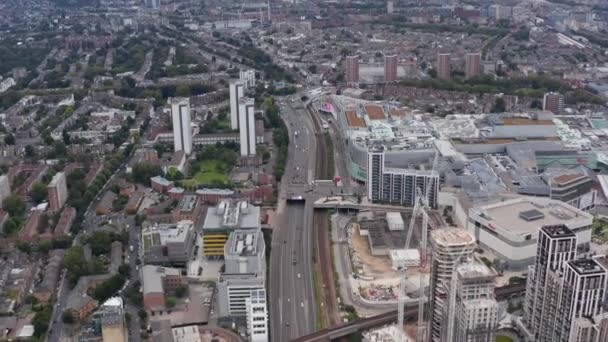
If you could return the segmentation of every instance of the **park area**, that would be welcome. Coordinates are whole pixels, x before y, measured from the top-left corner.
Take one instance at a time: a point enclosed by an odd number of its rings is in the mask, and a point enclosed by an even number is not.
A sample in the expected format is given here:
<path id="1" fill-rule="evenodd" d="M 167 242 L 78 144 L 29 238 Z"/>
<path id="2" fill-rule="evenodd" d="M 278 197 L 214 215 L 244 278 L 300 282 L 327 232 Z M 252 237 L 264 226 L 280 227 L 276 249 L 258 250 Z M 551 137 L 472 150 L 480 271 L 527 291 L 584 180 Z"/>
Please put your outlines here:
<path id="1" fill-rule="evenodd" d="M 195 188 L 199 186 L 216 186 L 225 185 L 228 181 L 228 174 L 231 167 L 222 161 L 213 159 L 208 159 L 196 163 L 192 171 L 193 177 L 182 181 L 182 185 L 186 188 Z"/>

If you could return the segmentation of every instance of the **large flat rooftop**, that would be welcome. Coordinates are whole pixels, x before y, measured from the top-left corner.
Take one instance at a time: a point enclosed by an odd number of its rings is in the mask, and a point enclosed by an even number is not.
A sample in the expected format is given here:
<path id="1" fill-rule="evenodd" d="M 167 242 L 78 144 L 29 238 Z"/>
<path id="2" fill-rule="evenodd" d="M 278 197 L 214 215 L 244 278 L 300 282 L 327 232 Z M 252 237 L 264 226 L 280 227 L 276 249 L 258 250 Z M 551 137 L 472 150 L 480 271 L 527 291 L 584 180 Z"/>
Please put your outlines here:
<path id="1" fill-rule="evenodd" d="M 591 215 L 560 201 L 543 198 L 534 199 L 530 198 L 517 198 L 501 202 L 472 208 L 471 213 L 479 216 L 489 222 L 489 228 L 492 229 L 500 228 L 513 234 L 525 234 L 536 233 L 540 227 L 564 224 L 569 225 L 576 225 L 581 223 L 585 220 L 592 221 Z"/>
<path id="2" fill-rule="evenodd" d="M 203 226 L 203 230 L 214 230 L 237 229 L 249 229 L 258 228 L 260 225 L 260 207 L 252 205 L 244 201 L 222 201 L 214 208 L 208 210 Z"/>

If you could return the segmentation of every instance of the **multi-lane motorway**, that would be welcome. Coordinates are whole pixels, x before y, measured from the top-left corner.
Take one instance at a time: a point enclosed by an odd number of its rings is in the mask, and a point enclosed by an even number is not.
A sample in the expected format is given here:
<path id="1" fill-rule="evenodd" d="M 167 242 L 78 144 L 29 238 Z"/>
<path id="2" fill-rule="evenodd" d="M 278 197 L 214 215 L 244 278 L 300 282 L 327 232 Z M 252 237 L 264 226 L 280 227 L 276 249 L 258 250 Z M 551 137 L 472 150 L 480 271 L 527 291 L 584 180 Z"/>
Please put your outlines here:
<path id="1" fill-rule="evenodd" d="M 271 336 L 272 341 L 287 341 L 293 338 L 311 333 L 315 330 L 316 314 L 312 264 L 313 239 L 312 230 L 313 207 L 305 201 L 287 201 L 293 196 L 307 196 L 299 191 L 314 179 L 316 148 L 315 136 L 312 124 L 303 109 L 285 98 L 281 106 L 281 113 L 287 125 L 290 137 L 289 156 L 280 191 L 279 206 L 274 224 L 269 276 Z"/>

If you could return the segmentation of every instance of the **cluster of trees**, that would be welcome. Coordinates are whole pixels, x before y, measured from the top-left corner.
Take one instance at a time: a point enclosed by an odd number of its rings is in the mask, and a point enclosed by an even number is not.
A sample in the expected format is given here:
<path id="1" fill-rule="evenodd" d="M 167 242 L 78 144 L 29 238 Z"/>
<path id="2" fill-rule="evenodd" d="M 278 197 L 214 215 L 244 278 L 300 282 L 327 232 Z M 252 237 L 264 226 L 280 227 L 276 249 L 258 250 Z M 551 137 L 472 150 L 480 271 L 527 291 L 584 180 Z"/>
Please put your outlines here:
<path id="1" fill-rule="evenodd" d="M 15 194 L 11 194 L 3 200 L 2 206 L 3 210 L 8 213 L 9 217 L 6 221 L 3 226 L 3 231 L 4 235 L 9 236 L 17 233 L 25 221 L 25 217 L 24 216 L 26 207 L 25 204 L 19 195 Z"/>
<path id="2" fill-rule="evenodd" d="M 108 279 L 95 287 L 93 294 L 93 298 L 100 302 L 104 302 L 115 294 L 124 284 L 126 280 L 125 274 L 117 273 L 117 274 Z"/>
<path id="3" fill-rule="evenodd" d="M 196 161 L 213 160 L 220 161 L 220 164 L 223 164 L 226 170 L 223 171 L 227 172 L 235 165 L 238 159 L 238 144 L 231 142 L 227 142 L 229 143 L 206 146 L 201 150 L 196 153 Z"/>
<path id="4" fill-rule="evenodd" d="M 68 203 L 77 210 L 77 214 L 71 229 L 72 233 L 77 233 L 81 230 L 81 225 L 84 219 L 84 212 L 88 206 L 108 180 L 116 169 L 122 164 L 124 159 L 132 152 L 132 145 L 130 145 L 122 151 L 116 153 L 106 161 L 104 169 L 98 175 L 88 187 L 84 181 L 85 173 L 80 170 L 76 170 L 67 176 L 68 194 L 69 192 Z"/>
<path id="5" fill-rule="evenodd" d="M 412 30 L 416 30 L 428 32 L 434 32 L 438 33 L 442 32 L 461 33 L 466 33 L 470 35 L 475 34 L 479 34 L 491 36 L 496 35 L 502 35 L 506 34 L 510 31 L 503 22 L 502 26 L 498 24 L 498 28 L 484 27 L 480 27 L 476 24 L 466 25 L 433 24 L 424 24 L 410 23 L 406 17 L 400 16 L 388 22 L 391 25 Z"/>
<path id="6" fill-rule="evenodd" d="M 35 305 L 33 308 L 35 312 L 34 318 L 32 320 L 32 324 L 34 327 L 34 336 L 39 339 L 45 335 L 49 325 L 49 323 L 52 317 L 52 305 L 47 304 L 45 305 Z"/>
<path id="7" fill-rule="evenodd" d="M 400 83 L 405 86 L 452 91 L 458 91 L 474 93 L 501 93 L 531 97 L 542 97 L 545 92 L 552 91 L 559 91 L 564 92 L 570 90 L 570 87 L 560 82 L 559 80 L 545 76 L 540 76 L 524 77 L 508 79 L 495 79 L 489 75 L 482 75 L 469 79 L 465 79 L 457 78 L 449 80 L 425 79 L 427 80 L 404 80 Z"/>
<path id="8" fill-rule="evenodd" d="M 80 245 L 74 245 L 67 250 L 64 256 L 64 264 L 67 270 L 67 277 L 71 284 L 75 284 L 81 276 L 97 274 L 102 274 L 106 272 L 106 268 L 103 262 L 100 258 L 92 258 L 91 261 L 87 261 L 84 255 L 84 248 Z"/>
<path id="9" fill-rule="evenodd" d="M 161 175 L 163 175 L 163 171 L 159 165 L 147 162 L 140 162 L 133 166 L 131 175 L 134 182 L 150 186 L 150 178 Z"/>
<path id="10" fill-rule="evenodd" d="M 213 86 L 202 84 L 194 84 L 190 85 L 186 84 L 174 85 L 165 85 L 158 87 L 148 87 L 144 88 L 136 86 L 136 82 L 131 77 L 127 77 L 122 80 L 119 88 L 115 89 L 115 93 L 119 96 L 130 98 L 154 98 L 159 105 L 163 104 L 167 98 L 176 96 L 183 97 L 202 95 L 216 90 Z"/>
<path id="11" fill-rule="evenodd" d="M 279 182 L 284 173 L 287 161 L 289 138 L 288 130 L 280 116 L 280 110 L 272 97 L 267 97 L 264 102 L 265 112 L 265 125 L 273 130 L 273 141 L 277 149 L 277 157 L 274 168 L 275 179 Z"/>
<path id="12" fill-rule="evenodd" d="M 91 251 L 93 255 L 98 256 L 104 254 L 108 254 L 111 249 L 111 243 L 115 241 L 124 241 L 125 237 L 121 235 L 112 232 L 102 231 L 96 231 L 85 239 L 86 243 L 91 247 Z"/>
<path id="13" fill-rule="evenodd" d="M 41 63 L 50 50 L 50 47 L 43 47 L 45 48 L 38 47 L 20 46 L 15 48 L 17 41 L 10 39 L 5 39 L 0 47 L 0 59 L 2 62 L 0 66 L 0 74 L 6 74 L 16 67 L 24 67 L 28 70 L 33 70 Z"/>

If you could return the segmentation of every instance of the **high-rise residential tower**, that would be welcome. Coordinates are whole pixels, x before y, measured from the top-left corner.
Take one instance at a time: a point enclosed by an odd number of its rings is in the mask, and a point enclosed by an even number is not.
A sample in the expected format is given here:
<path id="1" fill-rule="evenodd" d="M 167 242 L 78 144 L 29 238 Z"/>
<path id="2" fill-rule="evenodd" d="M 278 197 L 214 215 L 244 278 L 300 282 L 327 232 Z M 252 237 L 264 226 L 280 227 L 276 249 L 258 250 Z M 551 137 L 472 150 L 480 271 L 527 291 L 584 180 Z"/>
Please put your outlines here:
<path id="1" fill-rule="evenodd" d="M 468 53 L 465 57 L 465 77 L 467 78 L 471 78 L 480 75 L 481 71 L 481 54 L 479 53 Z"/>
<path id="2" fill-rule="evenodd" d="M 556 315 L 557 321 L 555 325 L 554 334 L 548 341 L 562 342 L 577 341 L 576 335 L 580 335 L 580 331 L 576 327 L 581 326 L 580 319 L 584 319 L 590 317 L 595 317 L 604 312 L 604 302 L 608 285 L 607 281 L 608 277 L 606 270 L 594 257 L 590 259 L 581 259 L 569 261 L 565 266 L 562 289 L 560 297 L 560 304 Z"/>
<path id="3" fill-rule="evenodd" d="M 254 99 L 250 98 L 239 98 L 239 125 L 240 147 L 241 156 L 249 156 L 256 155 L 255 121 L 254 110 Z"/>
<path id="4" fill-rule="evenodd" d="M 183 151 L 186 155 L 190 155 L 192 151 L 192 131 L 190 111 L 190 102 L 188 98 L 172 98 L 170 99 L 174 141 L 174 152 Z"/>
<path id="5" fill-rule="evenodd" d="M 563 274 L 565 265 L 576 257 L 576 234 L 565 225 L 542 226 L 539 232 L 535 264 L 529 267 L 526 285 L 526 294 L 524 304 L 524 320 L 527 328 L 535 341 L 539 341 L 545 338 L 550 331 L 551 327 L 555 324 L 556 309 L 559 305 L 556 301 L 555 294 L 559 292 L 560 278 Z"/>
<path id="6" fill-rule="evenodd" d="M 256 79 L 254 70 L 240 70 L 239 77 L 239 79 L 247 88 L 251 88 L 255 87 Z"/>
<path id="7" fill-rule="evenodd" d="M 347 85 L 355 85 L 359 83 L 359 56 L 353 55 L 355 56 L 347 56 L 345 62 L 345 71 L 346 81 Z"/>
<path id="8" fill-rule="evenodd" d="M 550 92 L 544 94 L 543 103 L 543 110 L 551 111 L 555 114 L 559 114 L 563 109 L 564 99 L 562 95 L 556 92 Z"/>
<path id="9" fill-rule="evenodd" d="M 393 82 L 397 80 L 397 74 L 398 56 L 395 54 L 385 54 L 384 57 L 384 76 L 385 82 Z"/>
<path id="10" fill-rule="evenodd" d="M 448 323 L 442 325 L 442 341 L 464 342 L 471 341 L 494 341 L 498 323 L 498 304 L 494 295 L 496 272 L 477 259 L 471 259 L 456 266 L 455 276 L 448 291 L 449 304 L 445 308 L 443 321 Z"/>
<path id="11" fill-rule="evenodd" d="M 433 259 L 431 271 L 430 285 L 431 299 L 430 297 L 431 328 L 430 333 L 431 341 L 436 342 L 442 341 L 441 336 L 444 322 L 443 318 L 445 307 L 448 301 L 448 294 L 454 269 L 461 261 L 471 257 L 476 246 L 475 239 L 467 230 L 458 228 L 445 228 L 431 231 L 431 240 L 433 255 Z"/>
<path id="12" fill-rule="evenodd" d="M 239 129 L 239 99 L 244 97 L 244 93 L 245 85 L 242 81 L 238 80 L 230 81 L 229 88 L 230 112 L 231 129 L 234 130 Z"/>
<path id="13" fill-rule="evenodd" d="M 47 190 L 48 190 L 49 210 L 52 212 L 59 212 L 67 200 L 68 194 L 65 172 L 59 172 L 54 175 L 51 181 L 48 185 Z"/>
<path id="14" fill-rule="evenodd" d="M 451 77 L 451 54 L 449 53 L 439 53 L 437 59 L 437 77 L 440 79 L 450 79 Z"/>

